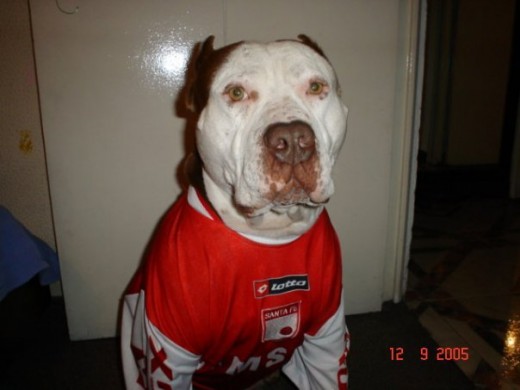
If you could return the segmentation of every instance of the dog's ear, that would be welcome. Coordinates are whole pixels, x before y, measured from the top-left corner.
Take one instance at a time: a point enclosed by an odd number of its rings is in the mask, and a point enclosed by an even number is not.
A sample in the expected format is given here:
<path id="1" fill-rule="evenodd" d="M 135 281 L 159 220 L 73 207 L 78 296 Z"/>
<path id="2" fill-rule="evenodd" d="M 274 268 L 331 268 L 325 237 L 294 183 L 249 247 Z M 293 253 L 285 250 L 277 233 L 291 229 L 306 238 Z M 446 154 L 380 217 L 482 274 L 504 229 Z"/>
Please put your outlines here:
<path id="1" fill-rule="evenodd" d="M 200 72 L 203 68 L 203 67 L 206 62 L 211 56 L 215 50 L 214 49 L 214 41 L 215 37 L 212 35 L 208 36 L 203 42 L 199 42 L 197 46 L 198 46 L 198 50 L 194 59 L 195 63 L 196 70 Z"/>
<path id="2" fill-rule="evenodd" d="M 299 41 L 312 49 L 317 53 L 320 55 L 331 64 L 330 61 L 320 46 L 313 40 L 306 35 L 304 34 L 299 34 L 298 37 Z M 339 84 L 340 83 L 336 81 L 335 86 L 336 93 L 340 96 L 341 96 L 341 88 Z M 337 76 L 335 76 L 335 77 L 337 81 Z"/>
<path id="3" fill-rule="evenodd" d="M 298 37 L 299 41 L 304 44 L 308 46 L 318 53 L 320 55 L 326 59 L 328 60 L 327 56 L 324 53 L 321 47 L 313 40 L 306 35 L 304 34 L 299 34 Z"/>
<path id="4" fill-rule="evenodd" d="M 214 36 L 209 36 L 204 42 L 197 45 L 194 50 L 188 66 L 188 76 L 189 80 L 186 98 L 187 107 L 198 115 L 205 106 L 208 100 L 211 85 L 215 74 L 235 48 L 236 48 L 244 42 L 237 42 L 215 50 L 213 49 Z"/>
<path id="5" fill-rule="evenodd" d="M 206 87 L 203 85 L 204 73 L 204 65 L 211 56 L 214 51 L 213 45 L 215 36 L 211 35 L 204 42 L 199 42 L 194 46 L 190 60 L 187 69 L 186 105 L 189 110 L 196 113 L 200 112 L 201 108 L 201 104 L 204 98 L 205 91 L 200 90 Z"/>

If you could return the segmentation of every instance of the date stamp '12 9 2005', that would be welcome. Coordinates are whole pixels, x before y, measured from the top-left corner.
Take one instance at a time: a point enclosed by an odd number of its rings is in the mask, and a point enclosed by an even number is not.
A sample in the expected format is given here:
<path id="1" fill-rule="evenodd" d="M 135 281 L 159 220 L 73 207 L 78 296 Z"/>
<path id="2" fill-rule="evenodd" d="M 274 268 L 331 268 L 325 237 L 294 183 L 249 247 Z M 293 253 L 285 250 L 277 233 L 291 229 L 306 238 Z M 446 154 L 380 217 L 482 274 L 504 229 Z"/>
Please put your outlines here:
<path id="1" fill-rule="evenodd" d="M 410 351 L 405 351 L 405 348 L 401 347 L 389 347 L 389 356 L 391 361 L 405 361 L 406 358 L 415 358 L 419 357 L 422 361 L 430 360 L 430 359 L 438 361 L 465 361 L 469 360 L 470 356 L 468 347 L 438 347 L 432 350 L 432 348 L 422 347 L 417 351 L 410 353 Z M 411 354 L 414 356 L 409 356 Z"/>

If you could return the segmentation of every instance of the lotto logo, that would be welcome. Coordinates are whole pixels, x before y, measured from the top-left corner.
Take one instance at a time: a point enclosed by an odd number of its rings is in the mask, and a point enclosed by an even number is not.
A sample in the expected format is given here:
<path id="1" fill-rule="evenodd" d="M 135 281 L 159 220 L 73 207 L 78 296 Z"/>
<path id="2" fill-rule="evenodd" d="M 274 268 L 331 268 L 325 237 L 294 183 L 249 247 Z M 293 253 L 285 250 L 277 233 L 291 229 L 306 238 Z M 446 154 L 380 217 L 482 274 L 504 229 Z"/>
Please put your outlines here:
<path id="1" fill-rule="evenodd" d="M 254 293 L 256 298 L 263 298 L 270 295 L 277 295 L 296 290 L 303 290 L 307 291 L 310 289 L 307 275 L 292 275 L 279 278 L 277 278 L 254 281 Z"/>

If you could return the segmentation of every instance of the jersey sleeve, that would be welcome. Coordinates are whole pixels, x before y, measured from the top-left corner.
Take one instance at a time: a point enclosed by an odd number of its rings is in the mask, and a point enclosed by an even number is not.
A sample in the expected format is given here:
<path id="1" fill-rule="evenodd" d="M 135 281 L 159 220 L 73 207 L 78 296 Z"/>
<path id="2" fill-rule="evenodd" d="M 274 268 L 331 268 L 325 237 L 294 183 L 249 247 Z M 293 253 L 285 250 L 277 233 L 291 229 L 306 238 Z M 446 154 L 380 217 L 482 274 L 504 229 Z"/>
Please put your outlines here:
<path id="1" fill-rule="evenodd" d="M 289 362 L 283 367 L 283 371 L 300 390 L 322 390 L 337 389 L 346 390 L 348 382 L 348 372 L 346 362 L 350 344 L 350 338 L 345 322 L 343 297 L 337 310 L 314 335 L 305 335 L 303 344 L 296 349 Z"/>
<path id="2" fill-rule="evenodd" d="M 192 375 L 199 368 L 200 356 L 190 352 L 175 343 L 167 337 L 148 320 L 144 308 L 145 292 L 141 291 L 137 293 L 126 295 L 123 306 L 121 336 L 121 347 L 124 376 L 126 388 L 130 390 L 155 389 L 167 389 L 192 390 Z"/>

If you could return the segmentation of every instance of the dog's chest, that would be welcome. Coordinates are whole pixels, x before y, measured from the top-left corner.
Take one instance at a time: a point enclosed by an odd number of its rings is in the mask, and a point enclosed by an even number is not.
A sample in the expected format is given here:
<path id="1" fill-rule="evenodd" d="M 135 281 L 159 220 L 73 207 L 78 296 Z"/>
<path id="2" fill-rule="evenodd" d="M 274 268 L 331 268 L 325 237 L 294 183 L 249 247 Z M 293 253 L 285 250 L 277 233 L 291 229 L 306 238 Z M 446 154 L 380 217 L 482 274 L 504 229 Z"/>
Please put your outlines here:
<path id="1" fill-rule="evenodd" d="M 167 299 L 169 303 L 163 310 L 149 310 L 153 323 L 176 324 L 160 329 L 167 337 L 186 349 L 200 353 L 202 363 L 196 375 L 207 378 L 238 376 L 249 376 L 279 368 L 290 359 L 295 349 L 302 344 L 304 334 L 315 334 L 319 328 L 337 309 L 339 301 L 329 296 L 340 296 L 340 291 L 331 291 L 330 286 L 336 286 L 341 259 L 337 239 L 326 213 L 320 217 L 313 228 L 293 242 L 284 245 L 272 246 L 255 243 L 230 230 L 220 222 L 208 219 L 183 201 L 169 214 L 159 232 L 159 244 L 151 249 L 149 263 L 154 265 L 148 272 L 159 275 L 146 289 L 151 302 Z"/>

